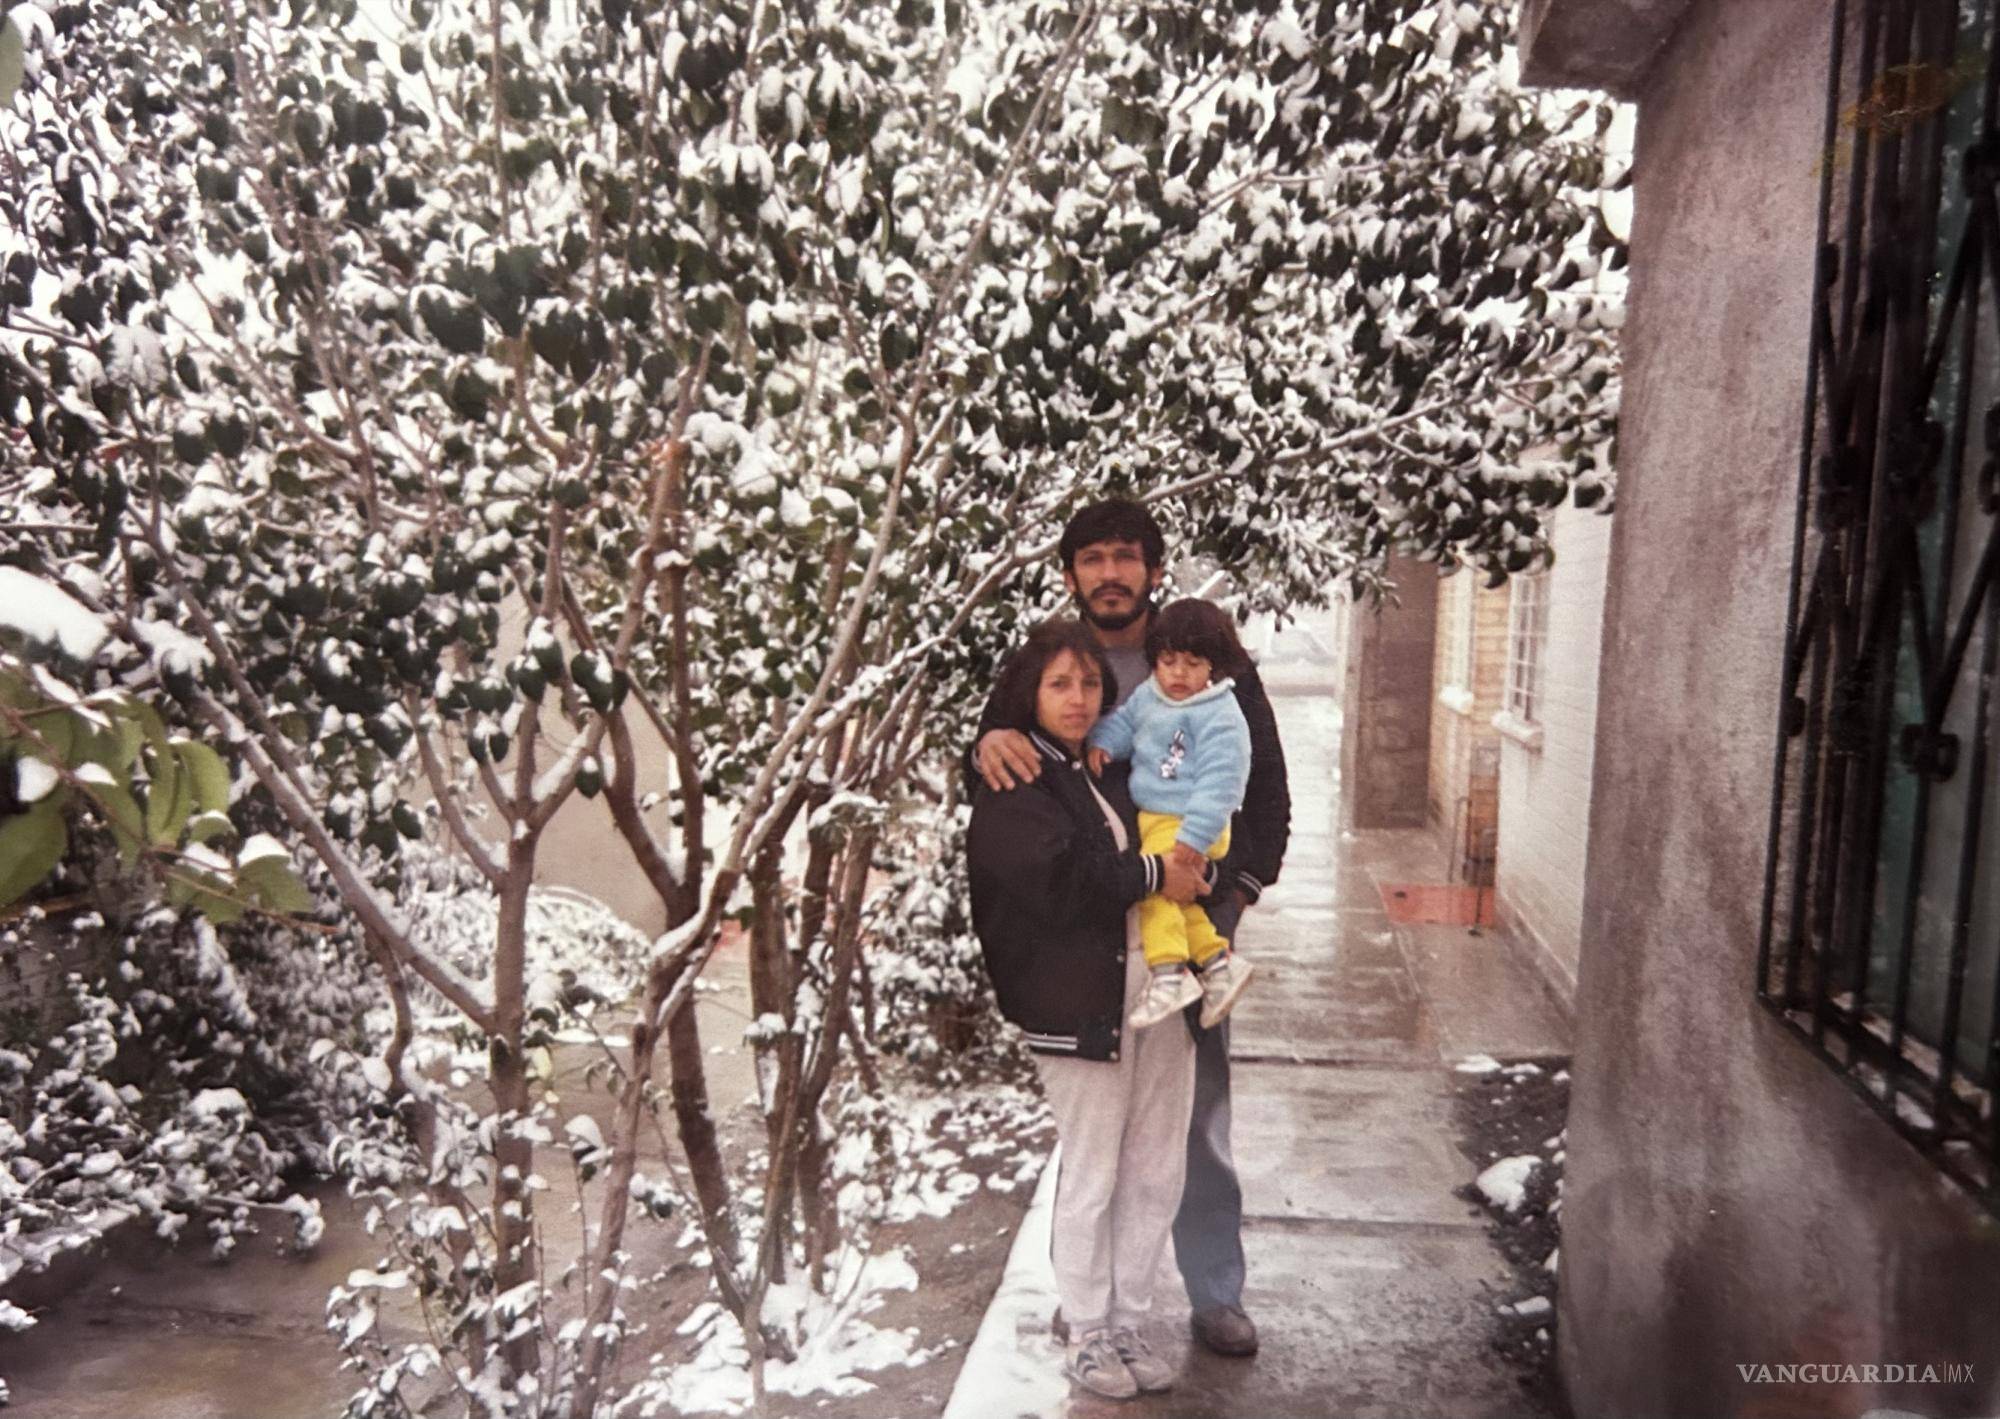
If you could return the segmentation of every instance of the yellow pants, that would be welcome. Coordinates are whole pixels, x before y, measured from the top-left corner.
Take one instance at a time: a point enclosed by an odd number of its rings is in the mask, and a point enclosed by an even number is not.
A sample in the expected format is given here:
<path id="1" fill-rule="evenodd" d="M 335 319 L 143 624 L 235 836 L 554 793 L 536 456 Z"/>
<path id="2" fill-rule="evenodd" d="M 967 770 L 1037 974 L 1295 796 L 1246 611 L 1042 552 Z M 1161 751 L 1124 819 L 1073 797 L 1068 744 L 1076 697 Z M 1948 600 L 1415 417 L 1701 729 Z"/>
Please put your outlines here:
<path id="1" fill-rule="evenodd" d="M 1200 904 L 1181 906 L 1156 893 L 1143 899 L 1138 906 L 1140 932 L 1144 956 L 1149 967 L 1192 962 L 1202 966 L 1228 948 L 1227 940 L 1218 933 Z M 1178 816 L 1139 811 L 1138 816 L 1142 853 L 1164 855 L 1172 851 L 1183 820 Z M 1220 859 L 1228 849 L 1230 835 L 1227 827 L 1205 855 L 1212 860 Z"/>

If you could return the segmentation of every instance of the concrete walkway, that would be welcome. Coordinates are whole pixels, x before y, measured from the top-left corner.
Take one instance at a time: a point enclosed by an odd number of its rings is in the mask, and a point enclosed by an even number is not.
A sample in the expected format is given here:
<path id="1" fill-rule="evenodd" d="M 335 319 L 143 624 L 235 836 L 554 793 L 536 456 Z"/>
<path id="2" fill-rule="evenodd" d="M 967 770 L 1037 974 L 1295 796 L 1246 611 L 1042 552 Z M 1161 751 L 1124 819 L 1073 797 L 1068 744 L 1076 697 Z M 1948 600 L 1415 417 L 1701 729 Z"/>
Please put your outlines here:
<path id="1" fill-rule="evenodd" d="M 1188 1342 L 1181 1283 L 1168 1259 L 1154 1341 L 1183 1364 L 1176 1390 L 1123 1404 L 1072 1393 L 1047 1325 L 1055 1303 L 1047 1240 L 1048 1173 L 946 1411 L 946 1419 L 1041 1419 L 1045 1416 L 1315 1419 L 1405 1416 L 1439 1419 L 1541 1415 L 1488 1345 L 1493 1305 L 1507 1294 L 1509 1274 L 1476 1212 L 1451 1194 L 1475 1172 L 1453 1142 L 1450 1066 L 1468 1054 L 1543 1055 L 1567 1052 L 1567 1032 L 1536 981 L 1495 934 L 1471 935 L 1462 927 L 1393 927 L 1382 905 L 1379 882 L 1445 882 L 1444 858 L 1425 833 L 1342 834 L 1337 823 L 1338 710 L 1318 654 L 1287 658 L 1288 632 L 1265 659 L 1286 746 L 1294 800 L 1294 833 L 1281 882 L 1246 919 L 1241 943 L 1263 972 L 1234 1017 L 1234 1150 L 1246 1196 L 1247 1309 L 1262 1329 L 1262 1352 L 1252 1360 L 1222 1360 Z"/>

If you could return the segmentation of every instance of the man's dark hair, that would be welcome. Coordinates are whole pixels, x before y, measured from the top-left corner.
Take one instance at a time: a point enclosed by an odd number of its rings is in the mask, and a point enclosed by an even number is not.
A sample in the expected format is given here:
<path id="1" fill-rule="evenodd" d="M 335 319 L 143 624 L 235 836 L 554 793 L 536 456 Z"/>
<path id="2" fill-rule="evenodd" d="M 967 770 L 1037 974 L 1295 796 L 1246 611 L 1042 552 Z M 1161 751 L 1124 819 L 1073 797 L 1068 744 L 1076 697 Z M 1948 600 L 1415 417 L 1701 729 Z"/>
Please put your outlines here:
<path id="1" fill-rule="evenodd" d="M 1136 543 L 1140 547 L 1145 565 L 1150 570 L 1161 565 L 1164 557 L 1165 541 L 1161 528 L 1145 506 L 1129 499 L 1111 498 L 1089 505 L 1072 516 L 1063 530 L 1059 544 L 1060 563 L 1065 571 L 1073 572 L 1075 558 L 1083 548 L 1099 543 L 1117 541 Z"/>
<path id="2" fill-rule="evenodd" d="M 1067 651 L 1075 654 L 1083 664 L 1097 666 L 1104 680 L 1104 698 L 1099 714 L 1116 702 L 1116 681 L 1104 651 L 1089 628 L 1075 618 L 1062 617 L 1043 620 L 1030 633 L 1025 643 L 1008 658 L 1000 673 L 992 701 L 997 715 L 992 727 L 1010 728 L 1026 733 L 1038 728 L 1037 708 L 1040 683 L 1046 667 Z"/>
<path id="3" fill-rule="evenodd" d="M 1176 651 L 1201 657 L 1210 663 L 1212 675 L 1217 679 L 1239 675 L 1251 667 L 1250 660 L 1237 635 L 1232 617 L 1218 606 L 1199 598 L 1184 598 L 1168 604 L 1151 621 L 1144 646 L 1149 664 L 1156 664 L 1163 652 Z"/>

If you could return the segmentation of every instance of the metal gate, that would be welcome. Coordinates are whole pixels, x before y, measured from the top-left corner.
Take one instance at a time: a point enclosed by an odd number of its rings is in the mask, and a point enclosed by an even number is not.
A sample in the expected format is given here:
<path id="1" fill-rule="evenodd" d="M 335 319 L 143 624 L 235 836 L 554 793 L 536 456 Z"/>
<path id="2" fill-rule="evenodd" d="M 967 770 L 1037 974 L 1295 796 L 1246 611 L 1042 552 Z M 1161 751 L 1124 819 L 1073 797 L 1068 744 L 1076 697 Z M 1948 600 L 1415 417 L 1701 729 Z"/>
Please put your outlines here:
<path id="1" fill-rule="evenodd" d="M 2000 1006 L 2000 838 L 1988 800 L 1999 789 L 1993 697 L 2000 631 L 2000 305 L 2000 136 L 1995 125 L 1994 0 L 1845 0 L 1834 7 L 1803 442 L 1757 981 L 1758 996 L 1936 1162 L 1997 1213 L 1992 1090 L 2000 1060 L 1994 1025 Z"/>

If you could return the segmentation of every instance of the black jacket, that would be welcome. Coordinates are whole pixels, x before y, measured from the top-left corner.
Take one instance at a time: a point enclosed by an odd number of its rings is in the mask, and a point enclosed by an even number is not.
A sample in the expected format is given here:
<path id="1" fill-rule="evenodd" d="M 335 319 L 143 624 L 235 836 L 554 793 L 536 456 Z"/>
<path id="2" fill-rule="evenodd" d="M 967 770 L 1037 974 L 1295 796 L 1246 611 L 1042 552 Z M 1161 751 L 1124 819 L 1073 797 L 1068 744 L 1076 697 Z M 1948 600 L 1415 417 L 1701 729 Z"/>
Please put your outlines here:
<path id="1" fill-rule="evenodd" d="M 1127 968 L 1126 919 L 1129 906 L 1160 888 L 1162 859 L 1119 849 L 1080 763 L 1039 732 L 1029 736 L 1045 759 L 1042 773 L 1032 782 L 1002 793 L 980 784 L 974 793 L 967 852 L 974 925 L 1003 1016 L 1023 1029 L 1033 1051 L 1102 1061 L 1118 1058 Z M 1123 819 L 1130 843 L 1137 844 L 1138 832 L 1124 765 L 1113 765 L 1096 788 Z"/>
<path id="2" fill-rule="evenodd" d="M 1242 807 L 1232 819 L 1230 848 L 1221 863 L 1220 881 L 1239 890 L 1248 903 L 1256 903 L 1264 889 L 1276 883 L 1288 845 L 1291 816 L 1288 773 L 1274 712 L 1254 666 L 1235 677 L 1235 696 L 1249 726 L 1252 748 L 1251 768 Z"/>
<path id="3" fill-rule="evenodd" d="M 1274 712 L 1254 666 L 1235 677 L 1235 696 L 1249 726 L 1252 749 L 1251 768 L 1242 807 L 1232 818 L 1229 850 L 1214 876 L 1219 890 L 1234 887 L 1253 905 L 1265 889 L 1277 881 L 1288 844 L 1291 813 L 1287 770 Z M 980 737 L 1000 726 L 996 703 L 989 697 L 965 760 L 969 787 L 981 783 L 973 759 Z"/>

